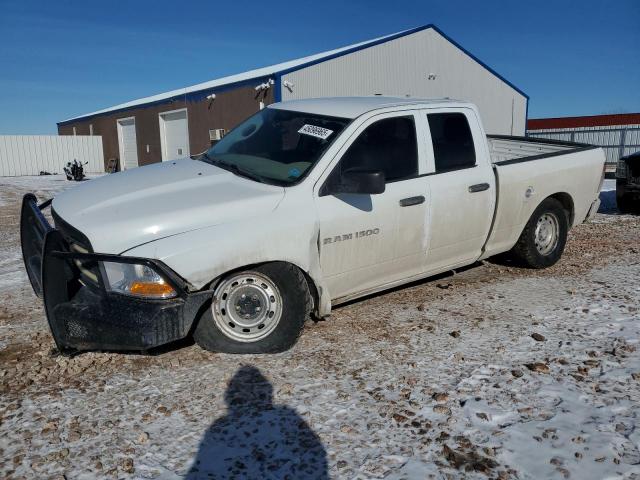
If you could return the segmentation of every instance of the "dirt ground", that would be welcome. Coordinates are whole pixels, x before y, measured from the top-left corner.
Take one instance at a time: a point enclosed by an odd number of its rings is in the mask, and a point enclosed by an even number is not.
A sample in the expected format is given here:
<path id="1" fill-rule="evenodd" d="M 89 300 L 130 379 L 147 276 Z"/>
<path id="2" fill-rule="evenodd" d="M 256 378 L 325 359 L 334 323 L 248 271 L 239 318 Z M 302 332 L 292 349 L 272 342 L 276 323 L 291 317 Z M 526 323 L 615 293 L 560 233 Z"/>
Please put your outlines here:
<path id="1" fill-rule="evenodd" d="M 491 261 L 466 271 L 415 284 L 337 308 L 328 320 L 309 324 L 293 350 L 270 356 L 213 354 L 187 342 L 151 355 L 88 353 L 69 358 L 56 354 L 40 301 L 32 293 L 21 264 L 18 228 L 19 200 L 24 193 L 35 190 L 42 199 L 71 185 L 58 177 L 0 179 L 0 478 L 191 478 L 380 478 L 395 479 L 450 478 L 575 478 L 640 478 L 640 225 L 640 217 L 618 215 L 610 203 L 611 192 L 603 192 L 603 212 L 592 222 L 573 229 L 562 261 L 545 271 L 521 270 Z"/>

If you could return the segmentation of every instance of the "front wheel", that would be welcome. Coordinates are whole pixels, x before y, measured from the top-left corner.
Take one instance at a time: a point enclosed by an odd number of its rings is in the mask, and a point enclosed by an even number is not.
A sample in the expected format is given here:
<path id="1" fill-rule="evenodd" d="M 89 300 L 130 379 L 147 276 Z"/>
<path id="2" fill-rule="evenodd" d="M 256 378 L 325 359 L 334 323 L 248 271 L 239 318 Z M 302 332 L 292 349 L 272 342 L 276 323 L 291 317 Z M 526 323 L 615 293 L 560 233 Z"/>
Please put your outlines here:
<path id="1" fill-rule="evenodd" d="M 275 262 L 259 266 L 253 269 L 230 274 L 216 286 L 210 307 L 202 316 L 194 332 L 194 339 L 202 348 L 212 351 L 228 353 L 274 353 L 284 351 L 292 347 L 301 333 L 304 323 L 310 312 L 311 306 L 311 298 L 306 279 L 300 270 L 293 265 L 281 262 Z"/>
<path id="2" fill-rule="evenodd" d="M 512 256 L 522 265 L 532 268 L 540 269 L 552 266 L 560 259 L 565 247 L 568 231 L 568 215 L 560 202 L 552 198 L 547 198 L 536 209 L 527 223 L 518 241 L 511 251 Z"/>

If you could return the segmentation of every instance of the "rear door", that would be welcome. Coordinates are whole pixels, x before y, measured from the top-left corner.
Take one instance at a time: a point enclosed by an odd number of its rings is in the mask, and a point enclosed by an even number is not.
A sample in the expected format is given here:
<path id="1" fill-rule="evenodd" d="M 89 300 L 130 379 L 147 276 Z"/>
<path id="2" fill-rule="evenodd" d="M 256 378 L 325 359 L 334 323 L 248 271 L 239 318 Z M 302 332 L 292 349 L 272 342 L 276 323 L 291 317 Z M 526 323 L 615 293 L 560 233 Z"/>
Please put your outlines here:
<path id="1" fill-rule="evenodd" d="M 327 176 L 321 179 L 316 186 L 316 201 L 320 224 L 320 264 L 333 299 L 360 292 L 419 273 L 424 264 L 428 223 L 428 178 L 420 175 L 425 169 L 425 145 L 417 142 L 417 128 L 421 130 L 419 114 L 405 111 L 377 115 L 364 122 L 341 149 Z M 359 167 L 382 170 L 386 178 L 385 193 L 373 195 L 353 194 L 324 194 L 322 186 L 343 171 Z"/>
<path id="2" fill-rule="evenodd" d="M 426 109 L 427 128 L 425 141 L 429 152 L 428 159 L 430 172 L 429 179 L 431 194 L 431 234 L 428 248 L 426 272 L 441 271 L 445 268 L 458 266 L 472 262 L 479 258 L 490 230 L 494 212 L 496 193 L 495 177 L 489 159 L 485 136 L 475 112 L 469 108 Z"/>

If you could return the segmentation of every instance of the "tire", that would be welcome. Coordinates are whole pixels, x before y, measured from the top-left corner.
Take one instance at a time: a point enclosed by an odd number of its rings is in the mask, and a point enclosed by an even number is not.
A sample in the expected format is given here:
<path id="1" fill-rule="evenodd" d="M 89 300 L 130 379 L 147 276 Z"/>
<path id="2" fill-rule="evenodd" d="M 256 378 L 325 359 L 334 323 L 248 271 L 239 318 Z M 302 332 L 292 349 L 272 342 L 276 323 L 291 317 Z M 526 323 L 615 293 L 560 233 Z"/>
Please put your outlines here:
<path id="1" fill-rule="evenodd" d="M 254 353 L 275 353 L 288 350 L 295 344 L 311 311 L 312 300 L 306 278 L 298 268 L 282 261 L 262 265 L 250 270 L 233 273 L 222 279 L 215 288 L 210 307 L 203 314 L 194 332 L 194 339 L 198 345 L 207 350 L 216 352 L 245 354 Z"/>
<path id="2" fill-rule="evenodd" d="M 538 206 L 527 223 L 518 241 L 510 253 L 516 262 L 526 267 L 540 269 L 552 266 L 560 259 L 566 245 L 569 223 L 568 214 L 560 202 L 552 198 L 547 198 Z"/>

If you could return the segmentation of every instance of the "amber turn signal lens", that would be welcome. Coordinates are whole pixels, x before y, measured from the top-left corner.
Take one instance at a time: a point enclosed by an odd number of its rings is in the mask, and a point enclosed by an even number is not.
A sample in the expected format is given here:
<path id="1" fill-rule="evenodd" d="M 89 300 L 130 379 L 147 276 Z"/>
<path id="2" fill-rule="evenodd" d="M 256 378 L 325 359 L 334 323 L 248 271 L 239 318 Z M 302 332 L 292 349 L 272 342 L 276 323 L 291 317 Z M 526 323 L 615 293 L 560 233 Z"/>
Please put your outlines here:
<path id="1" fill-rule="evenodd" d="M 171 286 L 166 283 L 146 282 L 134 281 L 130 284 L 130 288 L 129 290 L 131 294 L 143 296 L 165 298 L 176 296 L 176 291 Z"/>

